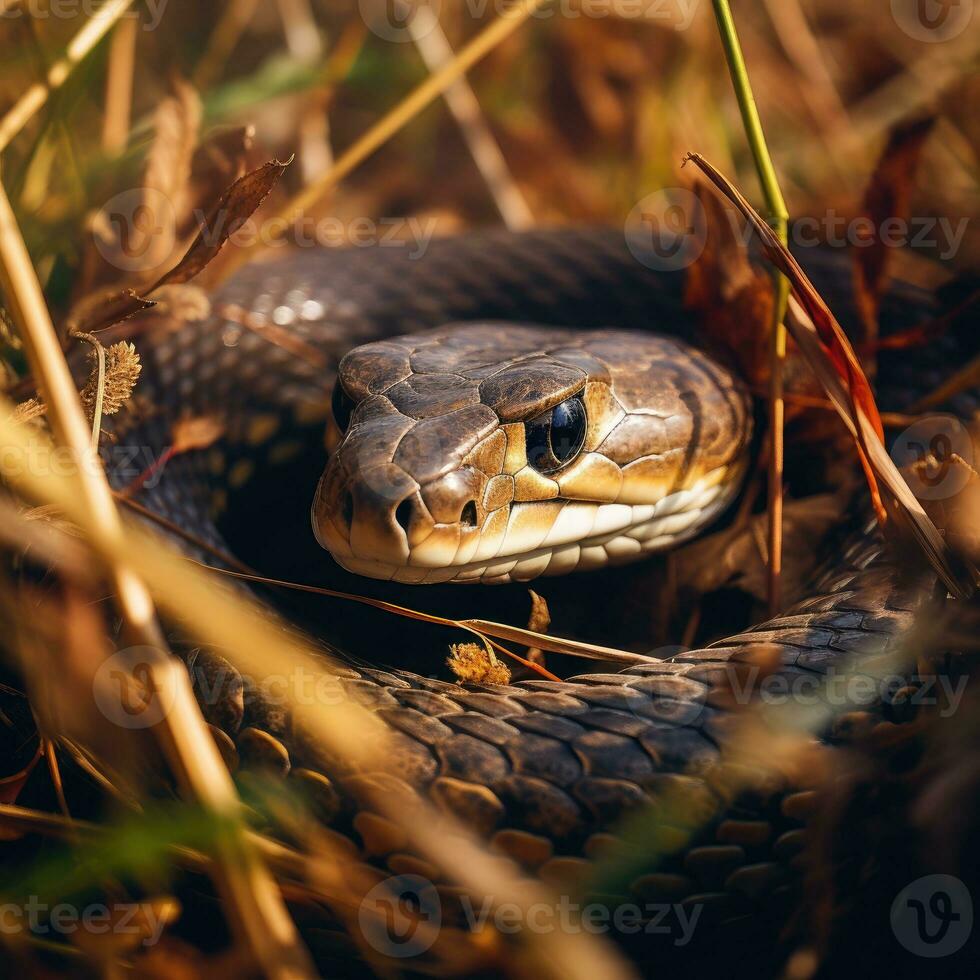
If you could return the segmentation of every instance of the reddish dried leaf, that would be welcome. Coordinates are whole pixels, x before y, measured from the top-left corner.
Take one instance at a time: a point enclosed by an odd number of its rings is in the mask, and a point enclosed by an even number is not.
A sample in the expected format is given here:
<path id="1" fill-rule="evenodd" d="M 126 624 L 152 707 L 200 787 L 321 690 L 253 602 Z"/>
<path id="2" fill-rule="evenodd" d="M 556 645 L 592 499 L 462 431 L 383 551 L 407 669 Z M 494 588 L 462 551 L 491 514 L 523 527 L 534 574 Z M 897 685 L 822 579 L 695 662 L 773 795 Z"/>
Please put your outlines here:
<path id="1" fill-rule="evenodd" d="M 733 209 L 726 208 L 718 196 L 709 192 L 704 184 L 699 183 L 695 191 L 703 206 L 706 219 L 705 249 L 688 270 L 685 288 L 685 306 L 697 312 L 707 338 L 733 355 L 747 380 L 755 386 L 767 383 L 769 337 L 773 315 L 774 292 L 771 276 L 752 265 L 744 238 L 737 233 L 736 226 L 742 221 Z"/>
<path id="2" fill-rule="evenodd" d="M 855 284 L 857 305 L 864 329 L 866 342 L 873 342 L 877 336 L 880 302 L 887 280 L 892 249 L 883 238 L 883 232 L 891 221 L 908 222 L 913 181 L 923 146 L 936 122 L 935 116 L 904 121 L 893 129 L 866 191 L 862 209 L 862 221 L 858 225 L 863 240 L 855 252 Z"/>
<path id="3" fill-rule="evenodd" d="M 843 380 L 854 404 L 861 408 L 879 438 L 883 443 L 884 433 L 879 412 L 871 388 L 852 346 L 844 331 L 797 261 L 780 241 L 770 226 L 765 222 L 734 185 L 700 155 L 690 154 L 687 159 L 695 163 L 719 190 L 736 204 L 758 234 L 767 257 L 789 280 L 800 301 L 815 326 L 824 351 Z"/>

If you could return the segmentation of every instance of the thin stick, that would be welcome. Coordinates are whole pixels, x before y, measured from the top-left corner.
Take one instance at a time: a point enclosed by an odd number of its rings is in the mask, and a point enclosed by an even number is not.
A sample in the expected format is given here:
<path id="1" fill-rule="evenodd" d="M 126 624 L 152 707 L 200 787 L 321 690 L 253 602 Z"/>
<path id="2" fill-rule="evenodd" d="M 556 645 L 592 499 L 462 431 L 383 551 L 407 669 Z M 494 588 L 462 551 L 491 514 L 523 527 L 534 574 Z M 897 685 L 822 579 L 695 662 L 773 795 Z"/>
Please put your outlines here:
<path id="1" fill-rule="evenodd" d="M 60 58 L 55 61 L 48 70 L 45 79 L 30 86 L 0 122 L 0 153 L 4 150 L 27 123 L 46 103 L 51 93 L 59 88 L 67 79 L 76 65 L 85 58 L 132 4 L 134 0 L 108 0 L 93 15 L 71 41 Z"/>
<path id="2" fill-rule="evenodd" d="M 89 540 L 116 544 L 118 549 L 108 564 L 108 576 L 123 623 L 125 642 L 161 652 L 159 660 L 151 666 L 156 690 L 176 690 L 180 696 L 153 730 L 184 787 L 212 811 L 238 816 L 237 794 L 183 675 L 182 684 L 175 659 L 164 653 L 168 648 L 157 621 L 151 595 L 125 556 L 123 528 L 105 476 L 92 445 L 81 403 L 48 312 L 39 283 L 4 188 L 0 184 L 0 280 L 12 318 L 18 326 L 31 370 L 48 410 L 48 417 L 57 443 L 71 452 L 76 467 L 70 479 Z M 312 969 L 302 970 L 305 955 L 274 882 L 262 865 L 245 848 L 241 835 L 230 834 L 222 843 L 220 882 L 235 912 L 242 937 L 268 976 L 312 975 Z"/>
<path id="3" fill-rule="evenodd" d="M 443 97 L 463 136 L 472 157 L 485 182 L 506 226 L 514 231 L 533 226 L 534 217 L 510 170 L 482 112 L 479 101 L 464 75 L 444 90 Z M 435 12 L 428 6 L 418 6 L 407 18 L 407 28 L 429 72 L 435 72 L 452 63 L 454 52 Z M 408 0 L 402 0 L 401 6 L 408 8 Z"/>
<path id="4" fill-rule="evenodd" d="M 770 617 L 779 614 L 781 602 L 783 482 L 784 456 L 784 397 L 783 371 L 786 353 L 786 332 L 784 322 L 789 295 L 789 281 L 777 271 L 775 275 L 776 300 L 771 334 L 769 366 L 770 372 L 769 409 L 770 447 L 768 498 L 768 528 L 769 548 L 768 577 L 768 604 Z M 783 244 L 788 241 L 788 212 L 766 141 L 731 9 L 728 0 L 713 0 L 713 5 L 736 96 L 768 209 L 768 219 Z"/>
<path id="5" fill-rule="evenodd" d="M 316 203 L 393 135 L 447 89 L 494 48 L 509 36 L 534 13 L 551 0 L 525 0 L 514 5 L 506 7 L 499 17 L 462 48 L 451 62 L 427 78 L 355 142 L 320 179 L 293 197 L 279 213 L 269 226 L 276 229 L 275 237 L 283 237 L 297 218 Z"/>
<path id="6" fill-rule="evenodd" d="M 105 348 L 95 335 L 88 333 L 72 331 L 72 336 L 91 345 L 95 352 L 97 363 L 97 372 L 95 400 L 93 410 L 91 440 L 93 451 L 97 452 L 99 447 L 104 400 L 106 368 L 106 355 Z"/>

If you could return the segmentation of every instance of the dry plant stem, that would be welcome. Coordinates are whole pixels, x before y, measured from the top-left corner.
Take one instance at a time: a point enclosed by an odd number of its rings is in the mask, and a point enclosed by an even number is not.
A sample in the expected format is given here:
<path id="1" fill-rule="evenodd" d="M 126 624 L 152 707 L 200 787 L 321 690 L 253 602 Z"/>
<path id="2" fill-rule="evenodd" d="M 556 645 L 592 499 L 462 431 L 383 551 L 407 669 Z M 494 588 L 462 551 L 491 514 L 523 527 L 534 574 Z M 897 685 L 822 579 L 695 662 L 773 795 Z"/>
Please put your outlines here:
<path id="1" fill-rule="evenodd" d="M 105 349 L 101 342 L 92 334 L 82 332 L 72 331 L 72 336 L 91 345 L 95 353 L 97 361 L 97 382 L 96 393 L 93 411 L 91 441 L 93 452 L 97 452 L 99 447 L 105 388 L 106 364 L 106 354 Z"/>
<path id="2" fill-rule="evenodd" d="M 770 450 L 768 492 L 768 608 L 770 616 L 778 615 L 781 605 L 782 537 L 784 449 L 784 385 L 783 372 L 786 354 L 786 331 L 783 323 L 789 296 L 789 282 L 777 271 L 775 275 L 776 294 L 771 335 L 769 364 L 770 372 L 769 410 Z M 788 239 L 788 212 L 766 141 L 731 9 L 727 0 L 713 0 L 714 10 L 747 137 L 755 162 L 769 212 L 769 221 L 784 245 Z"/>
<path id="3" fill-rule="evenodd" d="M 242 826 L 235 831 L 217 835 L 215 842 L 216 855 L 215 875 L 227 898 L 234 902 L 243 918 L 244 934 L 266 975 L 283 979 L 315 976 L 315 972 L 274 882 L 255 849 L 248 840 Z M 213 741 L 198 707 L 184 666 L 171 656 L 163 657 L 155 679 L 159 690 L 170 691 L 173 698 L 167 714 L 167 738 L 162 742 L 172 767 L 180 775 L 187 795 L 198 800 L 207 811 L 226 816 L 237 813 L 228 810 L 235 791 L 219 752 L 201 752 L 201 746 Z M 193 759 L 193 769 L 186 764 Z"/>
<path id="4" fill-rule="evenodd" d="M 533 226 L 534 217 L 514 179 L 482 112 L 479 102 L 466 77 L 462 76 L 445 90 L 443 96 L 462 133 L 471 155 L 485 182 L 505 224 L 510 230 L 521 230 Z M 430 74 L 452 63 L 454 53 L 435 12 L 428 6 L 420 6 L 408 17 L 407 28 Z M 409 0 L 401 0 L 401 7 L 409 8 Z"/>
<path id="5" fill-rule="evenodd" d="M 430 76 L 383 117 L 338 158 L 333 167 L 318 180 L 290 200 L 276 217 L 284 220 L 284 229 L 278 232 L 277 237 L 285 236 L 293 221 L 315 204 L 395 133 L 433 101 L 495 47 L 509 36 L 535 12 L 546 5 L 551 0 L 521 0 L 521 2 L 506 6 L 501 14 L 458 52 L 453 60 Z M 278 227 L 273 220 L 268 227 Z"/>
<path id="6" fill-rule="evenodd" d="M 48 417 L 57 443 L 72 453 L 75 469 L 70 484 L 77 500 L 79 522 L 93 542 L 111 543 L 116 549 L 106 568 L 124 628 L 124 641 L 162 652 L 153 680 L 158 690 L 167 690 L 167 670 L 166 643 L 156 619 L 150 594 L 128 561 L 122 527 L 107 480 L 93 447 L 78 395 L 45 304 L 39 284 L 4 189 L 0 185 L 0 282 L 14 320 L 19 327 L 31 370 L 48 409 Z M 276 964 L 295 958 L 301 947 L 271 878 L 257 870 L 245 877 L 237 860 L 223 868 L 239 930 L 268 976 L 303 975 L 292 971 L 282 974 Z M 182 723 L 191 727 L 178 731 L 172 712 L 165 715 L 154 731 L 185 785 L 202 801 L 224 813 L 237 813 L 237 797 L 231 780 L 188 690 L 191 708 L 184 709 Z M 188 732 L 194 732 L 193 744 L 188 744 Z"/>
<path id="7" fill-rule="evenodd" d="M 34 83 L 23 94 L 0 122 L 0 154 L 24 126 L 47 101 L 51 93 L 62 85 L 70 75 L 73 69 L 95 46 L 132 5 L 133 0 L 108 0 L 94 14 L 70 42 L 62 55 L 49 67 L 44 81 Z"/>
<path id="8" fill-rule="evenodd" d="M 66 819 L 70 822 L 71 816 L 64 790 L 61 774 L 56 752 L 55 742 L 47 736 L 43 736 L 41 742 L 43 752 L 60 810 Z"/>
<path id="9" fill-rule="evenodd" d="M 116 155 L 124 150 L 129 136 L 132 101 L 136 43 L 139 24 L 137 18 L 126 18 L 121 21 L 113 32 L 110 47 L 106 83 L 106 93 L 102 140 L 103 150 L 109 155 Z"/>

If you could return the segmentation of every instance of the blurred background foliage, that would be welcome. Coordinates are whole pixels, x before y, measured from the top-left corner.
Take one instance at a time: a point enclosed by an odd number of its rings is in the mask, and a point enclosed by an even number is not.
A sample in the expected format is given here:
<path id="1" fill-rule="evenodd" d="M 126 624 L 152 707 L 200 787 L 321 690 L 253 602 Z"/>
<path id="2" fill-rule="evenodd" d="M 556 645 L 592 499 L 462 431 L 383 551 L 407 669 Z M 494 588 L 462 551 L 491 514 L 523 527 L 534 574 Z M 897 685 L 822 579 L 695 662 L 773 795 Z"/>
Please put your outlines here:
<path id="1" fill-rule="evenodd" d="M 425 63 L 409 38 L 393 41 L 366 27 L 363 10 L 384 18 L 393 0 L 240 0 L 234 3 L 147 2 L 134 4 L 135 66 L 131 130 L 108 132 L 105 79 L 113 42 L 103 42 L 5 153 L 3 174 L 52 300 L 63 298 L 67 284 L 52 273 L 78 264 L 80 226 L 113 192 L 136 185 L 153 111 L 178 77 L 194 82 L 202 97 L 205 136 L 219 127 L 256 126 L 256 160 L 299 153 L 278 194 L 293 193 L 329 168 L 331 161 L 426 75 Z M 468 77 L 535 223 L 604 222 L 620 225 L 635 202 L 661 187 L 675 186 L 683 154 L 700 151 L 759 201 L 756 179 L 708 0 L 666 0 L 644 4 L 566 0 L 542 10 L 479 64 Z M 913 215 L 954 216 L 976 214 L 980 118 L 974 110 L 979 88 L 980 25 L 975 23 L 952 40 L 930 44 L 909 35 L 886 3 L 856 6 L 849 0 L 757 0 L 733 5 L 768 137 L 792 215 L 857 214 L 860 196 L 889 127 L 912 112 L 937 110 L 942 120 L 927 149 L 913 203 Z M 341 218 L 422 215 L 436 219 L 439 232 L 500 221 L 493 201 L 444 102 L 438 99 L 344 181 L 317 211 Z M 79 17 L 54 16 L 93 5 L 8 0 L 0 31 L 5 56 L 0 64 L 0 105 L 12 103 L 51 63 L 81 24 Z M 456 51 L 500 12 L 493 2 L 442 0 L 439 21 Z M 971 225 L 953 264 L 967 266 L 980 250 L 980 229 Z"/>

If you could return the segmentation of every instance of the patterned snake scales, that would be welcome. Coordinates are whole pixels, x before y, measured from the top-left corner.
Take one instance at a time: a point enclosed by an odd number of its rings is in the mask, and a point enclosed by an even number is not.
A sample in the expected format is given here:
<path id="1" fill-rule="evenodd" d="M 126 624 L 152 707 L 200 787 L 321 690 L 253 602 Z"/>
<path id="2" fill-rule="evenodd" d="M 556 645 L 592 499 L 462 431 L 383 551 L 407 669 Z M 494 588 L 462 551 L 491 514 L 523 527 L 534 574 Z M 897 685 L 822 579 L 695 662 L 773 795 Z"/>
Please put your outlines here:
<path id="1" fill-rule="evenodd" d="M 257 472 L 270 472 L 302 452 L 323 460 L 324 424 L 331 454 L 313 504 L 313 531 L 342 565 L 363 575 L 410 582 L 522 580 L 629 560 L 691 536 L 733 499 L 745 467 L 751 424 L 750 403 L 732 374 L 695 350 L 691 316 L 682 309 L 683 274 L 657 272 L 635 259 L 617 231 L 571 230 L 514 234 L 491 232 L 433 242 L 423 257 L 411 261 L 404 249 L 385 247 L 299 254 L 243 269 L 213 297 L 208 319 L 158 323 L 136 340 L 144 361 L 142 411 L 116 427 L 125 442 L 163 451 L 176 416 L 219 413 L 227 426 L 221 445 L 175 458 L 140 502 L 210 542 L 221 543 L 212 518 L 213 504 Z M 895 647 L 931 593 L 931 582 L 902 578 L 867 527 L 827 549 L 825 570 L 807 599 L 781 617 L 713 645 L 619 673 L 586 674 L 561 683 L 533 680 L 506 686 L 469 686 L 370 665 L 342 669 L 347 693 L 374 708 L 390 729 L 391 772 L 377 778 L 426 795 L 548 882 L 580 881 L 631 809 L 679 795 L 704 819 L 690 840 L 626 887 L 633 899 L 698 904 L 710 919 L 738 919 L 772 905 L 786 907 L 816 794 L 794 777 L 770 774 L 725 797 L 709 775 L 726 752 L 734 713 L 728 669 L 763 654 L 768 669 L 787 679 L 816 678 L 835 668 L 874 673 L 876 661 Z M 242 767 L 260 764 L 315 789 L 326 821 L 378 867 L 439 878 L 437 870 L 409 853 L 399 828 L 370 808 L 370 773 L 354 773 L 290 732 L 288 719 L 239 691 L 203 706 L 209 720 L 235 742 Z M 844 322 L 848 315 L 846 258 L 813 250 L 803 261 Z M 929 298 L 908 287 L 888 297 L 883 314 L 889 327 L 907 326 L 929 313 Z M 889 409 L 914 397 L 885 359 L 879 385 Z M 195 677 L 230 667 L 214 654 L 192 654 Z M 852 708 L 888 720 L 898 709 L 881 702 Z M 317 352 L 313 358 L 269 338 L 272 329 Z M 823 736 L 831 744 L 846 737 L 840 722 Z M 932 381 L 920 364 L 919 388 Z"/>

